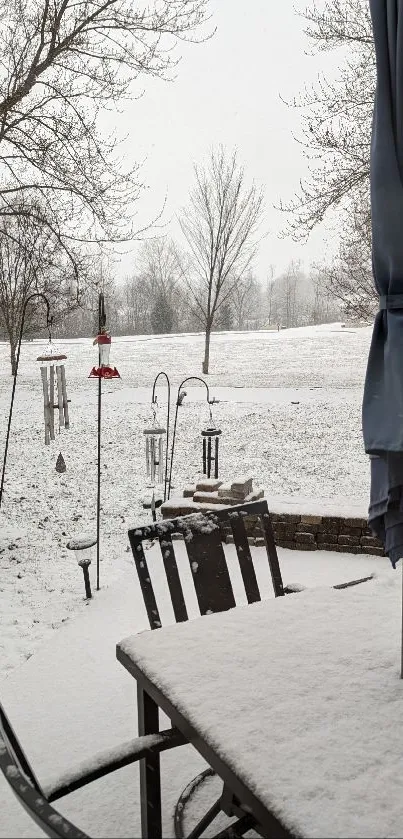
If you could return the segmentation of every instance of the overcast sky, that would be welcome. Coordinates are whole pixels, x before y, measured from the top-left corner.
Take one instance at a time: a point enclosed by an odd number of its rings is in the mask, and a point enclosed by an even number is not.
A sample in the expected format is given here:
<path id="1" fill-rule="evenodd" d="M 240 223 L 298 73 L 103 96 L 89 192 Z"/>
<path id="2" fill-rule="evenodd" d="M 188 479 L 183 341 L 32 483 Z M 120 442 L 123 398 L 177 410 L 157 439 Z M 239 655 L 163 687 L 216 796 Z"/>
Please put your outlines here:
<path id="1" fill-rule="evenodd" d="M 218 30 L 212 39 L 199 45 L 184 45 L 176 80 L 171 83 L 150 79 L 144 80 L 144 97 L 127 105 L 120 121 L 122 130 L 127 133 L 126 152 L 133 160 L 145 160 L 141 175 L 149 189 L 137 207 L 139 228 L 158 212 L 167 196 L 164 220 L 167 224 L 165 233 L 179 239 L 176 215 L 185 204 L 193 178 L 193 164 L 203 162 L 211 147 L 222 143 L 230 150 L 236 146 L 247 177 L 264 186 L 266 200 L 264 226 L 269 233 L 261 245 L 256 265 L 258 276 L 264 280 L 272 263 L 279 274 L 292 258 L 301 258 L 308 269 L 310 261 L 322 258 L 330 244 L 325 230 L 316 232 L 304 246 L 279 238 L 286 218 L 273 207 L 281 200 L 291 199 L 307 172 L 307 163 L 293 135 L 300 134 L 300 113 L 283 103 L 280 97 L 289 100 L 316 79 L 319 71 L 335 72 L 340 57 L 310 56 L 306 54 L 309 45 L 303 31 L 303 21 L 295 12 L 308 4 L 307 0 L 211 0 L 212 23 Z M 123 275 L 135 271 L 135 254 L 123 258 L 119 271 Z"/>

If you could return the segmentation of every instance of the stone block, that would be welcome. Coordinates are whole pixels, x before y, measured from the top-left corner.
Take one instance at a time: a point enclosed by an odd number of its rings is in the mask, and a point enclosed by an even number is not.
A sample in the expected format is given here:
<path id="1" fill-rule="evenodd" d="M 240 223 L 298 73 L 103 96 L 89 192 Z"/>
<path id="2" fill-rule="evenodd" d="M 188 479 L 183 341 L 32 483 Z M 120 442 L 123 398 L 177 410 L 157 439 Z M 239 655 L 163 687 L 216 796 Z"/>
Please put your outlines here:
<path id="1" fill-rule="evenodd" d="M 234 496 L 238 497 L 238 496 L 244 499 L 248 494 L 252 492 L 253 478 L 249 476 L 237 478 L 231 483 L 231 492 Z"/>
<path id="2" fill-rule="evenodd" d="M 338 543 L 339 545 L 348 546 L 355 546 L 357 545 L 357 541 L 354 537 L 342 535 L 338 535 Z"/>
<path id="3" fill-rule="evenodd" d="M 185 488 L 183 492 L 183 497 L 186 498 L 192 498 L 194 494 L 196 491 L 196 485 L 192 486 L 185 487 Z"/>
<path id="4" fill-rule="evenodd" d="M 297 540 L 294 544 L 294 548 L 303 551 L 310 551 L 317 550 L 317 547 L 315 543 L 310 543 L 298 541 Z"/>
<path id="5" fill-rule="evenodd" d="M 220 504 L 224 503 L 223 499 L 218 497 L 218 492 L 210 492 L 196 491 L 193 497 L 194 502 L 206 503 L 213 504 Z"/>
<path id="6" fill-rule="evenodd" d="M 379 547 L 366 547 L 365 550 L 365 554 L 367 554 L 377 556 L 384 557 L 385 555 L 384 549 Z"/>
<path id="7" fill-rule="evenodd" d="M 325 545 L 331 546 L 329 545 L 337 544 L 338 538 L 337 534 L 330 534 L 318 533 L 317 538 L 317 543 L 321 548 Z"/>
<path id="8" fill-rule="evenodd" d="M 264 489 L 262 488 L 255 488 L 257 489 L 251 491 L 245 498 L 245 503 L 256 501 L 263 498 L 264 496 Z"/>
<path id="9" fill-rule="evenodd" d="M 359 527 L 361 530 L 364 526 L 365 528 L 368 524 L 367 519 L 361 518 L 348 518 L 343 520 L 345 525 L 348 527 Z"/>
<path id="10" fill-rule="evenodd" d="M 313 534 L 309 533 L 301 533 L 297 532 L 295 535 L 295 542 L 302 545 L 307 544 L 314 544 L 315 542 L 315 538 Z"/>
<path id="11" fill-rule="evenodd" d="M 197 482 L 196 487 L 196 491 L 207 492 L 216 492 L 221 486 L 223 482 L 218 479 L 206 478 L 202 478 Z"/>
<path id="12" fill-rule="evenodd" d="M 318 544 L 318 548 L 319 550 L 336 551 L 339 546 L 329 542 L 330 543 L 322 543 Z"/>
<path id="13" fill-rule="evenodd" d="M 382 547 L 382 544 L 379 539 L 373 536 L 367 537 L 369 536 L 363 536 L 360 541 L 361 545 L 367 547 Z"/>
<path id="14" fill-rule="evenodd" d="M 309 533 L 314 535 L 318 533 L 319 524 L 313 524 L 311 525 L 300 522 L 296 527 L 297 534 L 298 533 Z"/>
<path id="15" fill-rule="evenodd" d="M 257 547 L 261 547 L 265 546 L 265 539 L 261 536 L 257 536 L 259 537 L 255 537 L 255 546 Z"/>
<path id="16" fill-rule="evenodd" d="M 301 520 L 301 516 L 296 514 L 278 514 L 277 521 L 283 524 L 293 523 L 298 524 Z M 273 521 L 276 514 L 271 513 L 270 515 Z"/>
<path id="17" fill-rule="evenodd" d="M 288 549 L 295 550 L 297 546 L 296 546 L 295 542 L 287 540 L 281 540 L 276 540 L 276 545 L 279 547 L 287 548 Z"/>
<path id="18" fill-rule="evenodd" d="M 362 528 L 358 527 L 354 527 L 348 526 L 343 523 L 342 524 L 340 530 L 340 535 L 342 536 L 343 535 L 347 536 L 354 537 L 356 540 L 360 538 L 362 533 Z"/>
<path id="19" fill-rule="evenodd" d="M 226 544 L 232 544 L 234 543 L 234 539 L 233 535 L 226 535 L 225 540 Z"/>
<path id="20" fill-rule="evenodd" d="M 301 524 L 312 525 L 314 526 L 322 523 L 322 516 L 314 515 L 301 515 Z"/>
<path id="21" fill-rule="evenodd" d="M 247 537 L 248 541 L 248 544 L 252 546 L 256 545 L 255 544 L 255 540 L 254 537 L 249 536 Z"/>
<path id="22" fill-rule="evenodd" d="M 218 488 L 218 495 L 221 496 L 230 496 L 231 494 L 231 484 L 229 483 L 221 483 L 221 484 Z"/>
<path id="23" fill-rule="evenodd" d="M 324 522 L 319 526 L 318 532 L 321 532 L 325 534 L 339 535 L 340 529 L 342 523 L 340 520 L 336 523 L 332 523 Z"/>
<path id="24" fill-rule="evenodd" d="M 343 520 L 339 517 L 335 517 L 323 516 L 322 519 L 322 523 L 325 529 L 326 529 L 327 526 L 336 526 L 340 527 L 340 525 Z"/>
<path id="25" fill-rule="evenodd" d="M 297 524 L 288 524 L 281 522 L 273 522 L 273 530 L 275 534 L 279 536 L 283 536 L 287 535 L 294 536 L 297 528 Z"/>

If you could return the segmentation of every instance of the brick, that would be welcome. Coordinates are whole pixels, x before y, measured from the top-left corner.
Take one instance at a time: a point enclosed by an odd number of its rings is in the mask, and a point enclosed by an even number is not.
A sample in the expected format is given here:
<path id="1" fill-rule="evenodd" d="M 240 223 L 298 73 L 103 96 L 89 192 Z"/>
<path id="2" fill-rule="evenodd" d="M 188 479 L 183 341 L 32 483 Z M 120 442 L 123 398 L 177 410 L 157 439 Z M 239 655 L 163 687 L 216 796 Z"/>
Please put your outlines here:
<path id="1" fill-rule="evenodd" d="M 263 498 L 264 496 L 264 489 L 262 488 L 255 488 L 257 489 L 251 491 L 245 498 L 245 502 L 247 503 L 259 500 Z"/>
<path id="2" fill-rule="evenodd" d="M 234 539 L 233 535 L 226 535 L 225 540 L 226 544 L 232 544 L 234 543 Z"/>
<path id="3" fill-rule="evenodd" d="M 247 537 L 249 545 L 254 546 L 255 544 L 255 539 L 252 537 L 249 536 Z"/>
<path id="4" fill-rule="evenodd" d="M 303 544 L 313 544 L 315 541 L 314 535 L 309 533 L 296 533 L 295 537 L 295 541 L 298 543 Z"/>
<path id="5" fill-rule="evenodd" d="M 219 487 L 218 488 L 218 495 L 221 496 L 226 496 L 231 494 L 231 484 L 229 483 L 221 483 Z"/>
<path id="6" fill-rule="evenodd" d="M 265 540 L 263 537 L 259 536 L 260 537 L 255 537 L 255 545 L 256 547 L 260 547 L 265 546 Z"/>
<path id="7" fill-rule="evenodd" d="M 371 547 L 382 547 L 382 542 L 381 544 L 380 540 L 373 536 L 370 537 L 362 536 L 360 542 L 362 546 Z"/>
<path id="8" fill-rule="evenodd" d="M 245 476 L 235 480 L 231 484 L 231 488 L 234 493 L 245 493 L 245 496 L 252 491 L 253 477 L 249 476 Z"/>
<path id="9" fill-rule="evenodd" d="M 308 515 L 301 515 L 301 522 L 302 524 L 313 525 L 318 525 L 322 523 L 322 516 Z"/>
<path id="10" fill-rule="evenodd" d="M 193 497 L 194 502 L 198 502 L 212 504 L 221 504 L 226 503 L 224 499 L 218 497 L 218 493 L 216 491 L 212 492 L 196 491 Z"/>

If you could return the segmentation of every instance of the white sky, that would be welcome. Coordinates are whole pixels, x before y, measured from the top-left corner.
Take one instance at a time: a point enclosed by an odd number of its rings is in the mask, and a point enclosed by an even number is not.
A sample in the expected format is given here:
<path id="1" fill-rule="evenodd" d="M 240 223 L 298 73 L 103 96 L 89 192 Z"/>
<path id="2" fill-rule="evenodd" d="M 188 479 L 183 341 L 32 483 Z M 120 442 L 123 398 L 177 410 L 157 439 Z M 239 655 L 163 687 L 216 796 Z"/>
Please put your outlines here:
<path id="1" fill-rule="evenodd" d="M 262 243 L 256 263 L 257 275 L 264 281 L 271 263 L 278 274 L 292 258 L 301 258 L 306 268 L 312 260 L 319 259 L 330 250 L 331 239 L 324 230 L 315 232 L 306 245 L 296 244 L 289 238 L 281 239 L 279 235 L 287 219 L 273 207 L 281 200 L 290 199 L 307 173 L 307 161 L 293 135 L 300 135 L 300 113 L 282 102 L 280 96 L 288 100 L 315 81 L 320 70 L 332 73 L 341 57 L 321 55 L 313 57 L 306 54 L 309 45 L 303 31 L 303 22 L 294 9 L 304 9 L 310 0 L 215 0 L 211 0 L 212 23 L 217 26 L 217 32 L 209 42 L 198 45 L 184 45 L 176 80 L 170 83 L 152 79 L 145 79 L 143 97 L 128 104 L 120 120 L 120 127 L 128 136 L 125 147 L 128 158 L 137 161 L 145 159 L 141 176 L 148 189 L 138 206 L 138 227 L 157 215 L 167 195 L 164 219 L 167 226 L 163 232 L 181 240 L 175 216 L 186 203 L 193 178 L 193 163 L 203 161 L 212 146 L 222 143 L 230 149 L 236 146 L 247 177 L 264 186 L 266 199 L 264 228 L 269 233 Z M 121 277 L 135 271 L 135 252 L 123 258 L 118 270 Z"/>

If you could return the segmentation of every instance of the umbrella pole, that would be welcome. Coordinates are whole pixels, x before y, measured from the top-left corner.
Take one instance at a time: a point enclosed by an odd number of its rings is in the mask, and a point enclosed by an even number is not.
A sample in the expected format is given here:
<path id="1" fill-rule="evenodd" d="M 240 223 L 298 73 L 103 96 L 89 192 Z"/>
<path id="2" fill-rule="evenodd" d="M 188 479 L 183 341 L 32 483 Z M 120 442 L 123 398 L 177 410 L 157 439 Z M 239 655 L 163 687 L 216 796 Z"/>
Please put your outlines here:
<path id="1" fill-rule="evenodd" d="M 403 560 L 401 561 L 402 573 L 402 628 L 401 647 L 401 669 L 400 678 L 403 679 Z"/>

